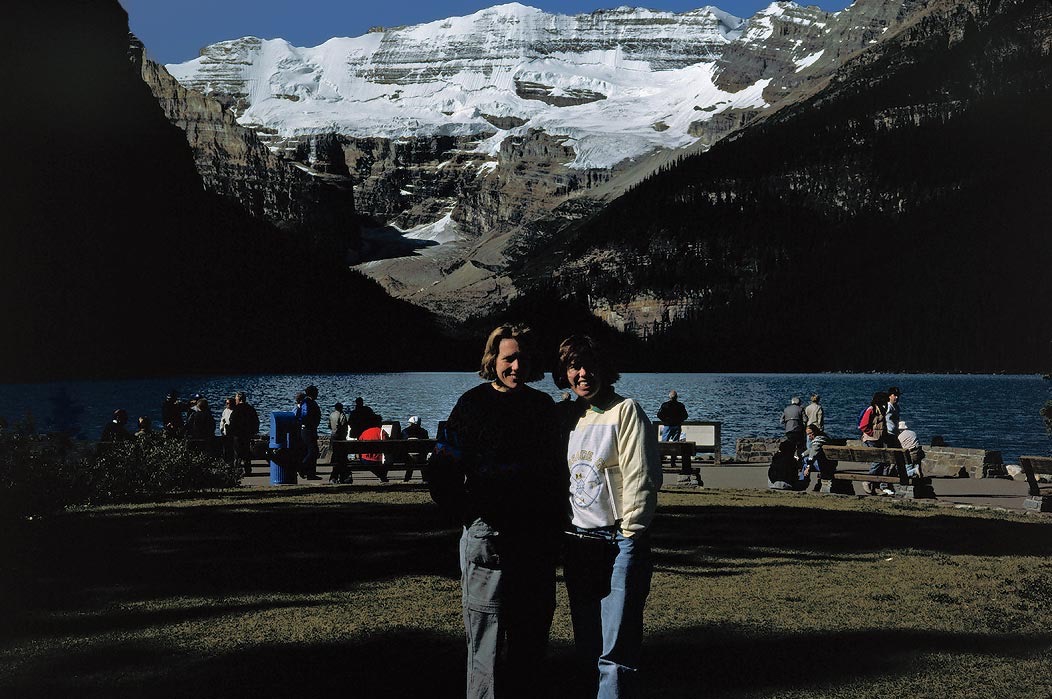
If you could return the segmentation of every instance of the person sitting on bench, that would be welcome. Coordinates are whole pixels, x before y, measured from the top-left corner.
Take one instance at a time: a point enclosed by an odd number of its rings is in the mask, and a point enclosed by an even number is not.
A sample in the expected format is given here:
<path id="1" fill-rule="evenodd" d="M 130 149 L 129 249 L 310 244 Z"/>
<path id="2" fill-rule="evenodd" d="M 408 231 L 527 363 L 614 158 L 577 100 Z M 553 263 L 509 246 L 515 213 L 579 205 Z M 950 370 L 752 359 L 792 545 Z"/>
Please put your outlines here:
<path id="1" fill-rule="evenodd" d="M 827 440 L 827 436 L 817 424 L 811 423 L 806 428 L 806 448 L 802 457 L 803 468 L 800 476 L 802 480 L 809 480 L 810 473 L 815 470 L 818 474 L 818 482 L 815 488 L 819 487 L 822 479 L 831 480 L 832 476 L 830 465 L 822 450 Z"/>
<path id="2" fill-rule="evenodd" d="M 367 454 L 362 453 L 361 459 L 369 465 L 372 473 L 377 476 L 381 483 L 385 483 L 389 482 L 387 469 L 383 468 L 383 453 Z M 366 429 L 359 435 L 359 440 L 363 441 L 374 440 L 383 440 L 387 439 L 387 435 L 380 426 L 374 426 Z"/>
<path id="3" fill-rule="evenodd" d="M 898 440 L 901 448 L 905 450 L 905 461 L 906 475 L 913 478 L 922 478 L 921 463 L 925 454 L 919 443 L 918 437 L 914 431 L 910 429 L 905 421 L 899 421 L 897 425 L 898 431 Z"/>

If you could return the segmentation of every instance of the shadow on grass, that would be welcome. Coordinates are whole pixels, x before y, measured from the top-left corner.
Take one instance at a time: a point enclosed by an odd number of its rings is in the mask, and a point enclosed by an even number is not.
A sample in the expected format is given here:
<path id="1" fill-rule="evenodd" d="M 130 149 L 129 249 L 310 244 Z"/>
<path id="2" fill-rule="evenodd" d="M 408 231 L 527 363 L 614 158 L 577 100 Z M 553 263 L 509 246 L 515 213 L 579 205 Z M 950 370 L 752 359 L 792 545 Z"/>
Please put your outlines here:
<path id="1" fill-rule="evenodd" d="M 703 505 L 699 506 L 661 506 L 653 526 L 655 547 L 660 549 L 657 561 L 681 564 L 704 563 L 706 559 L 720 559 L 722 568 L 728 559 L 746 562 L 755 558 L 770 558 L 773 552 L 780 557 L 809 561 L 841 559 L 850 555 L 873 553 L 892 548 L 907 548 L 951 555 L 1000 556 L 1047 556 L 1052 554 L 1052 529 L 1042 523 L 943 515 L 911 516 L 907 513 L 892 513 L 851 510 L 830 510 L 782 506 L 742 507 Z"/>
<path id="2" fill-rule="evenodd" d="M 458 697 L 464 694 L 463 640 L 440 634 L 394 630 L 385 634 L 341 643 L 277 644 L 212 655 L 172 651 L 155 642 L 130 642 L 85 646 L 63 653 L 59 672 L 55 672 L 52 657 L 0 681 L 0 686 L 21 697 L 67 696 L 236 697 L 323 696 L 392 697 Z M 980 656 L 984 662 L 1010 665 L 1017 660 L 1038 658 L 1052 647 L 1052 634 L 1004 635 L 964 634 L 899 630 L 762 635 L 729 626 L 691 628 L 648 637 L 643 653 L 645 691 L 639 696 L 670 698 L 771 696 L 786 692 L 810 690 L 819 696 L 870 696 L 849 686 L 873 689 L 871 682 L 907 682 L 929 670 L 927 656 L 940 654 Z M 554 646 L 547 664 L 522 681 L 529 683 L 528 696 L 576 699 L 586 696 L 586 681 L 568 645 Z M 946 677 L 933 683 L 947 691 L 970 686 L 974 679 Z"/>
<path id="3" fill-rule="evenodd" d="M 457 578 L 457 531 L 431 504 L 299 498 L 286 492 L 237 495 L 224 504 L 195 505 L 170 503 L 139 509 L 78 513 L 20 524 L 0 538 L 1 645 L 40 644 L 46 647 L 13 673 L 0 672 L 0 687 L 18 690 L 13 696 L 141 696 L 146 686 L 154 696 L 308 696 L 342 690 L 361 697 L 456 696 L 463 694 L 463 640 L 457 636 L 395 628 L 345 643 L 266 644 L 210 656 L 174 651 L 161 640 L 62 642 L 48 648 L 49 639 L 207 622 L 213 617 L 297 606 L 299 595 L 354 590 L 358 585 L 410 576 Z M 753 567 L 837 560 L 902 546 L 936 553 L 987 556 L 1048 556 L 1052 548 L 1047 526 L 1017 521 L 895 512 L 842 511 L 780 506 L 698 505 L 661 507 L 654 528 L 656 566 L 687 576 L 734 576 Z M 649 696 L 742 695 L 854 681 L 862 676 L 906 676 L 921 671 L 918 658 L 937 652 L 961 652 L 1007 658 L 1048 651 L 1052 637 L 883 630 L 773 635 L 733 626 L 698 626 L 649 636 L 645 648 Z M 535 696 L 583 697 L 568 647 L 558 647 L 552 657 L 551 685 Z M 294 599 L 279 603 L 197 605 L 136 611 L 135 602 L 184 598 L 215 600 L 285 594 Z M 815 656 L 823 658 L 819 676 L 788 671 Z M 316 495 L 316 489 L 299 489 L 295 495 Z"/>
<path id="4" fill-rule="evenodd" d="M 258 501 L 221 505 L 180 506 L 173 504 L 129 511 L 79 512 L 40 521 L 23 522 L 0 538 L 0 578 L 7 592 L 0 597 L 0 613 L 15 618 L 42 610 L 49 612 L 97 610 L 113 603 L 199 597 L 212 598 L 261 596 L 271 594 L 304 595 L 351 590 L 363 583 L 412 575 L 434 575 L 458 580 L 457 543 L 459 534 L 433 505 L 334 501 L 320 503 L 296 499 L 274 502 Z"/>
<path id="5" fill-rule="evenodd" d="M 19 697 L 208 697 L 455 697 L 464 695 L 464 660 L 461 639 L 430 633 L 394 631 L 382 635 L 339 643 L 272 644 L 212 655 L 173 651 L 160 642 L 128 642 L 93 645 L 63 652 L 57 673 L 53 657 L 39 662 L 40 667 L 27 666 L 13 678 L 0 678 L 0 687 Z"/>
<path id="6" fill-rule="evenodd" d="M 746 633 L 736 627 L 688 629 L 650 636 L 644 646 L 644 666 L 648 668 L 648 696 L 673 697 L 768 695 L 796 690 L 810 690 L 820 696 L 874 696 L 873 681 L 891 681 L 903 689 L 903 681 L 930 671 L 927 656 L 936 654 L 979 655 L 993 664 L 1002 660 L 1008 665 L 1023 658 L 1038 658 L 1052 648 L 1052 634 L 970 634 L 900 630 L 865 630 L 846 632 L 784 634 Z M 952 667 L 942 669 L 943 679 L 935 678 L 936 686 L 944 682 L 939 693 L 927 694 L 915 685 L 910 692 L 922 696 L 953 696 L 953 688 L 973 687 L 978 678 L 952 677 Z M 853 683 L 869 691 L 844 690 Z M 1001 684 L 1004 678 L 1000 672 L 989 678 Z M 993 686 L 988 696 L 998 695 Z"/>
<path id="7" fill-rule="evenodd" d="M 20 620 L 16 617 L 9 620 L 9 637 L 13 639 L 57 637 L 68 635 L 78 636 L 110 632 L 134 631 L 145 628 L 196 622 L 206 622 L 229 615 L 245 615 L 273 610 L 319 607 L 322 603 L 316 602 L 284 599 L 279 601 L 239 604 L 217 604 L 202 606 L 142 610 L 108 610 L 104 613 L 56 616 Z"/>
<path id="8" fill-rule="evenodd" d="M 309 500 L 310 490 L 299 490 L 302 499 L 236 498 L 230 505 L 160 505 L 143 510 L 72 514 L 42 521 L 23 522 L 0 540 L 0 571 L 9 593 L 0 598 L 0 610 L 96 608 L 110 599 L 148 600 L 175 597 L 223 597 L 289 593 L 297 595 L 347 590 L 366 582 L 423 574 L 458 579 L 457 530 L 429 503 L 392 504 L 373 501 Z M 749 507 L 709 506 L 662 506 L 654 523 L 655 566 L 694 576 L 731 575 L 754 566 L 787 564 L 836 560 L 898 547 L 941 553 L 986 556 L 1048 556 L 1052 551 L 1048 527 L 1025 522 L 940 515 L 918 517 L 868 511 L 842 511 L 780 506 Z"/>

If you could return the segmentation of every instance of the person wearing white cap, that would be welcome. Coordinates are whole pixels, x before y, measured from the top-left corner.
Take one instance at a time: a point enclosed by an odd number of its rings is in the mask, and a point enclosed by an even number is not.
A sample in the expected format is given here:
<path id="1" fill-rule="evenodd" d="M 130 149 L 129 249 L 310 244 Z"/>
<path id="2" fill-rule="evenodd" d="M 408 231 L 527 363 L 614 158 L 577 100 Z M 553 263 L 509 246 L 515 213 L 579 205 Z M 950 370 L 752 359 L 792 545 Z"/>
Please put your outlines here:
<path id="1" fill-rule="evenodd" d="M 402 432 L 404 439 L 428 439 L 429 435 L 426 429 L 421 426 L 419 416 L 413 415 L 408 420 L 408 426 Z M 407 460 L 410 464 L 423 465 L 427 463 L 427 455 L 418 453 L 408 453 Z M 410 480 L 413 472 L 411 466 L 404 477 L 406 481 Z"/>
<path id="2" fill-rule="evenodd" d="M 915 432 L 909 428 L 905 421 L 898 421 L 896 426 L 898 432 L 897 436 L 901 448 L 905 450 L 906 454 L 906 470 L 908 476 L 918 478 L 922 477 L 921 464 L 924 454 L 919 442 L 918 438 Z"/>
<path id="3" fill-rule="evenodd" d="M 404 437 L 408 439 L 427 439 L 429 435 L 426 429 L 420 426 L 420 417 L 413 415 L 408 420 L 408 426 L 403 432 Z"/>

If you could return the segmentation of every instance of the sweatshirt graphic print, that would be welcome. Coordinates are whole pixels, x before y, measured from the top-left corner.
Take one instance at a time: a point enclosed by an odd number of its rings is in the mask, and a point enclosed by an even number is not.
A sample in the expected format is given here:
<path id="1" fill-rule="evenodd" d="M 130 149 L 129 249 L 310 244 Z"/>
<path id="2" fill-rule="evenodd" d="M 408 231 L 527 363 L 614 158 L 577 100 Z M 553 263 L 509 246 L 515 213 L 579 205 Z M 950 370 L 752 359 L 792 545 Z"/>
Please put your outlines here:
<path id="1" fill-rule="evenodd" d="M 630 537 L 646 529 L 653 517 L 661 481 L 661 468 L 656 432 L 643 411 L 635 401 L 613 394 L 603 404 L 585 409 L 569 433 L 567 457 L 570 479 L 570 497 L 572 524 L 587 529 L 619 525 L 623 534 Z"/>
<path id="2" fill-rule="evenodd" d="M 613 494 L 621 492 L 621 473 L 618 467 L 617 440 L 617 426 L 612 424 L 602 425 L 591 425 L 587 430 L 575 430 L 571 437 L 571 452 L 567 455 L 570 471 L 571 503 L 573 511 L 573 525 L 586 528 L 594 528 L 614 525 L 622 516 L 619 505 Z"/>

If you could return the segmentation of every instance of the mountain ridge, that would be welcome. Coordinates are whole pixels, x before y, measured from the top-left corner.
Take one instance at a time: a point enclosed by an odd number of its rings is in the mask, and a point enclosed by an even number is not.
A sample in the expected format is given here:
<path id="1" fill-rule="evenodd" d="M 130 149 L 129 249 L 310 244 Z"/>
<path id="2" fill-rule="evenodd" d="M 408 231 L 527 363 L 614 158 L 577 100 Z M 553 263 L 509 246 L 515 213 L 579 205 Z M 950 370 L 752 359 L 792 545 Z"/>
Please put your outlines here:
<path id="1" fill-rule="evenodd" d="M 209 94 L 233 110 L 242 124 L 256 129 L 275 152 L 315 168 L 310 152 L 342 153 L 366 230 L 359 269 L 381 282 L 389 292 L 457 322 L 472 313 L 497 307 L 517 295 L 513 279 L 501 272 L 506 247 L 528 232 L 530 222 L 570 209 L 599 205 L 666 160 L 666 153 L 704 149 L 825 79 L 839 60 L 868 46 L 911 7 L 901 0 L 860 0 L 839 14 L 777 1 L 745 21 L 709 6 L 681 14 L 624 8 L 570 16 L 554 15 L 516 4 L 487 8 L 471 15 L 332 40 L 302 50 L 280 40 L 237 39 L 206 47 L 198 60 L 167 67 L 184 86 Z M 441 224 L 443 244 L 422 248 L 414 242 Z M 469 268 L 494 269 L 484 278 L 456 273 Z M 349 109 L 347 117 L 318 117 Z M 822 46 L 835 35 L 835 50 Z"/>
<path id="2" fill-rule="evenodd" d="M 1048 364 L 1050 315 L 1034 285 L 1052 264 L 1045 193 L 1052 184 L 1045 163 L 1052 149 L 1043 118 L 1052 102 L 1052 5 L 1037 0 L 1024 2 L 933 2 L 879 47 L 862 54 L 833 76 L 830 87 L 728 138 L 703 155 L 687 159 L 648 180 L 590 218 L 561 229 L 557 226 L 520 252 L 514 271 L 533 295 L 586 307 L 615 326 L 649 338 L 645 352 L 663 358 L 686 352 L 710 370 L 828 370 L 1035 371 Z M 887 304 L 881 304 L 874 290 L 886 288 Z M 788 361 L 780 348 L 800 346 Z M 644 204 L 654 215 L 636 214 Z"/>

